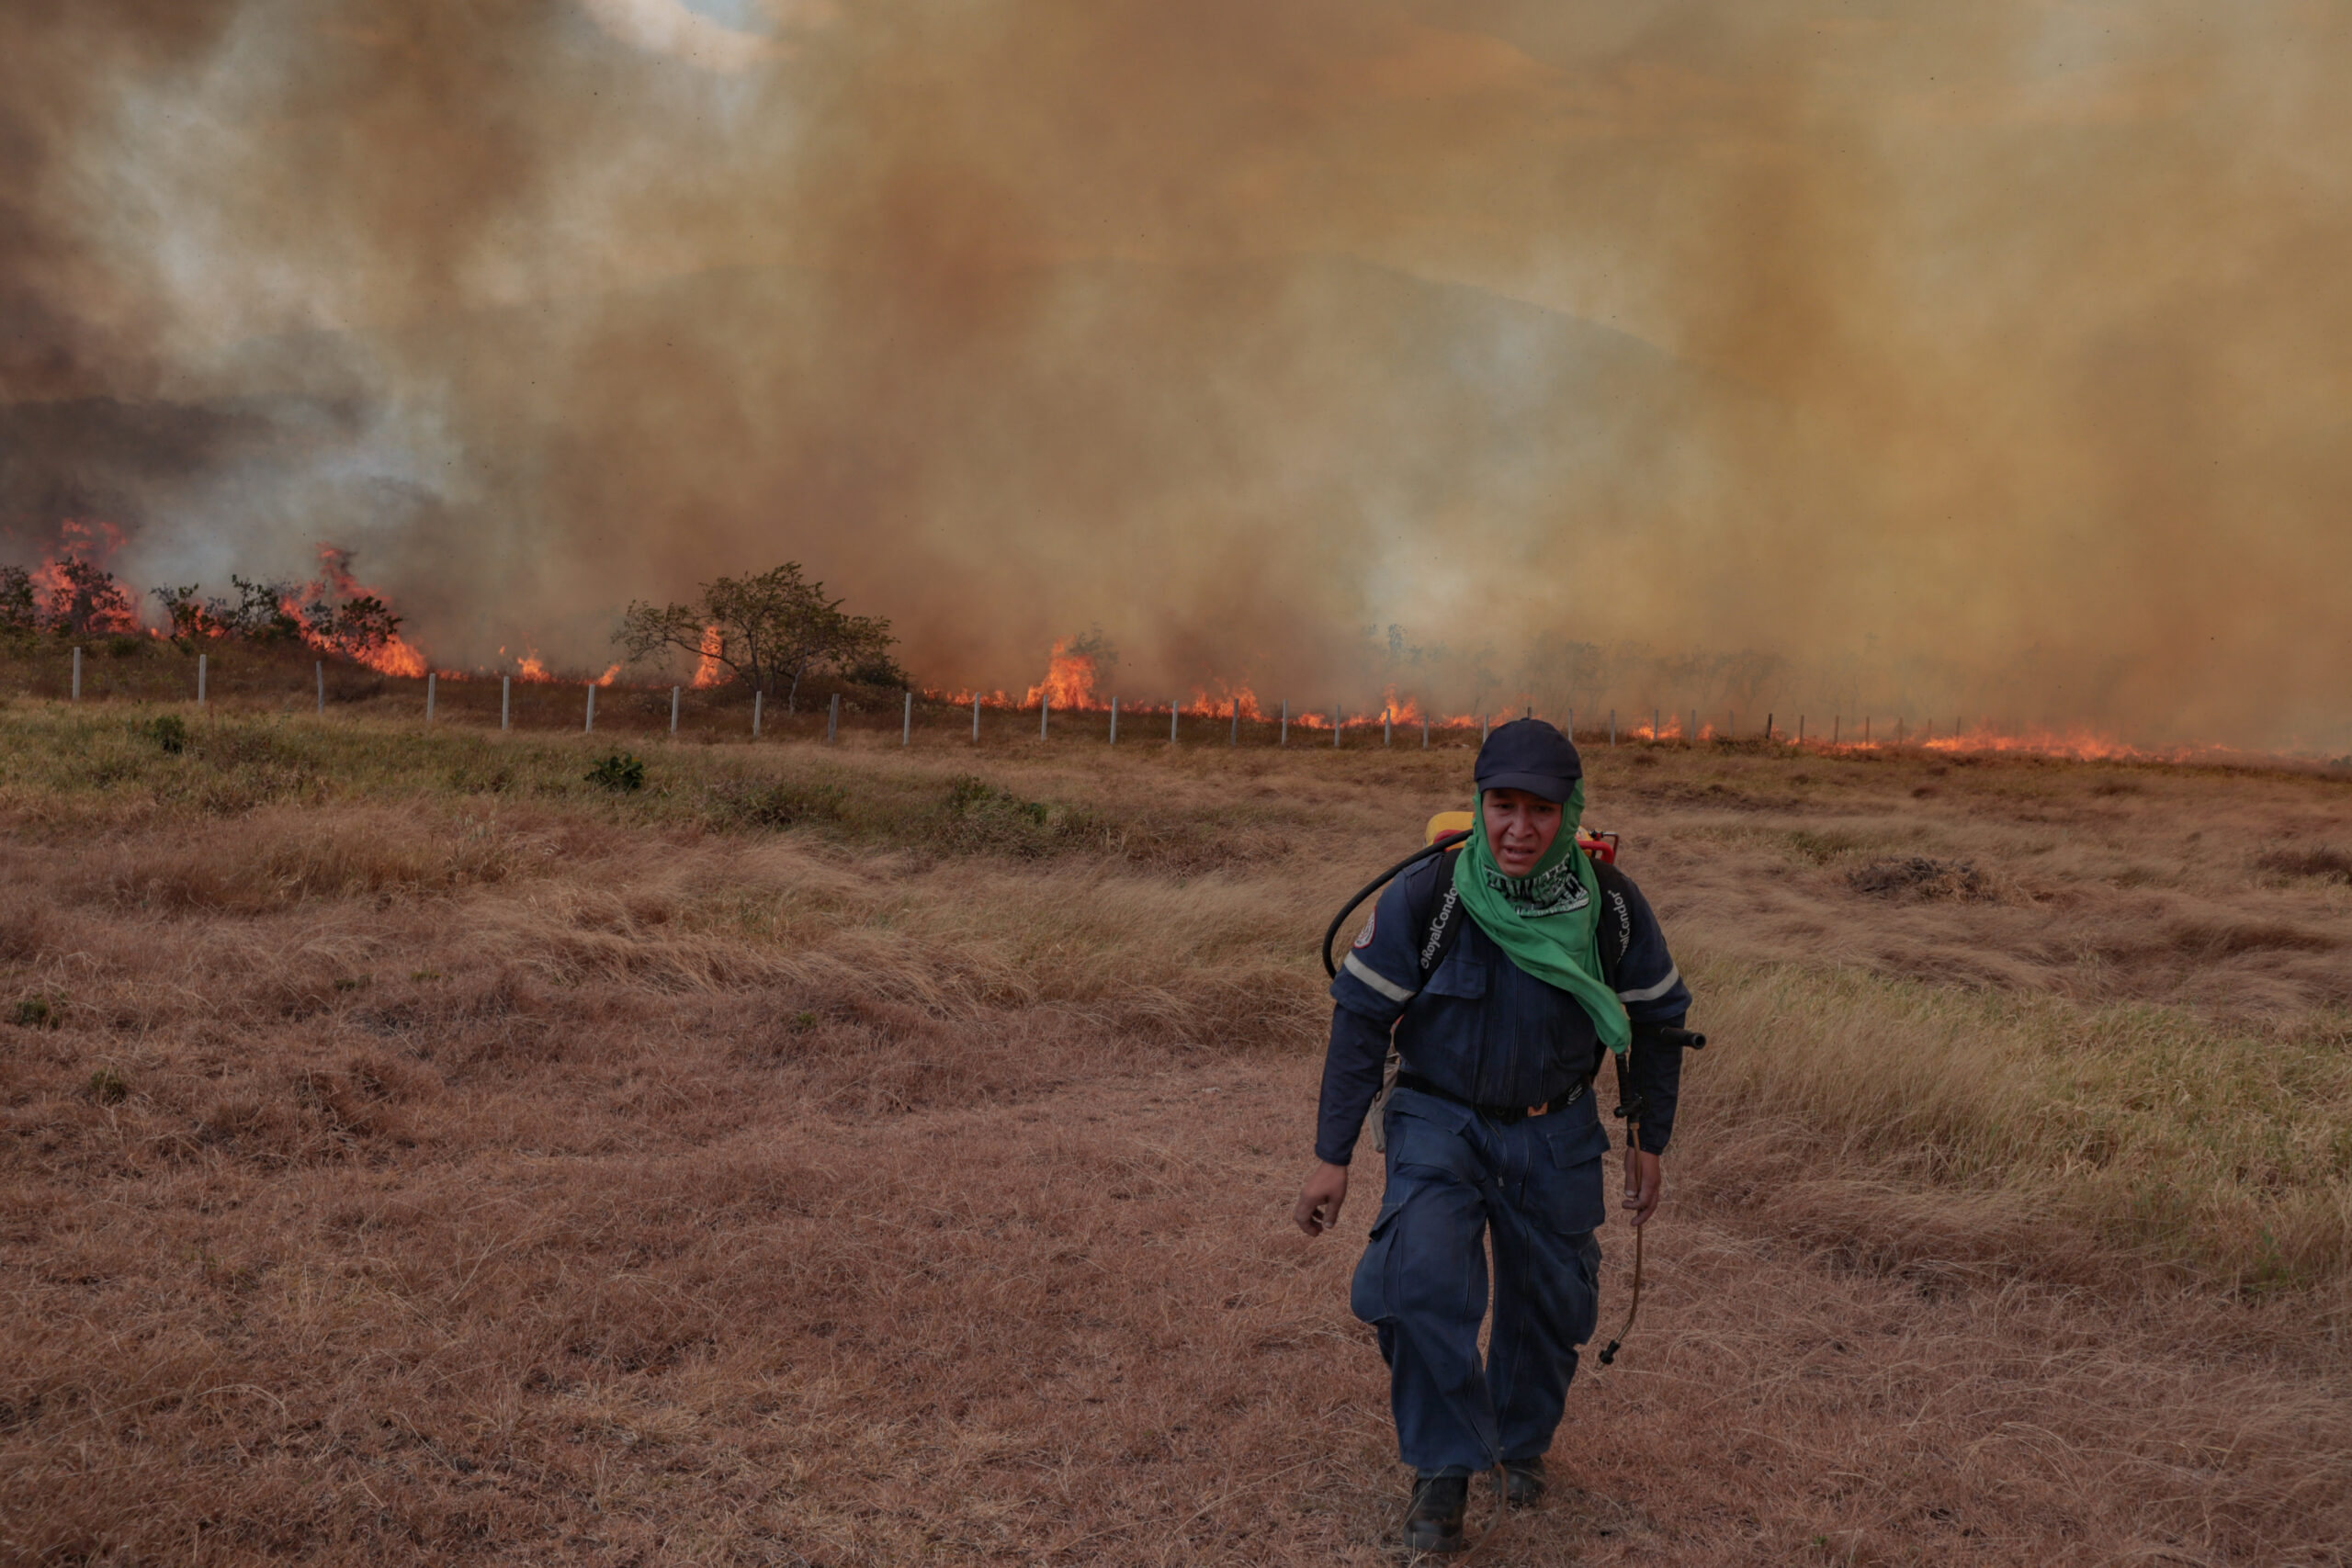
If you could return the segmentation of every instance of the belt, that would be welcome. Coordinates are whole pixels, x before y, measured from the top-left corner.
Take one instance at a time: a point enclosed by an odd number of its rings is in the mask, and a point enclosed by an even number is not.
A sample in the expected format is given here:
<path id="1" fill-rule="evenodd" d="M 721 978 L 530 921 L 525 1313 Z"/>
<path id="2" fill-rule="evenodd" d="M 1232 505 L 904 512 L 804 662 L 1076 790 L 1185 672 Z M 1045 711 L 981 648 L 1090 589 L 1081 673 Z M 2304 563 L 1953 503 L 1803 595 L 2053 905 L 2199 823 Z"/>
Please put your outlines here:
<path id="1" fill-rule="evenodd" d="M 1396 1087 L 1430 1095 L 1470 1109 L 1484 1118 L 1507 1125 L 1562 1110 L 1576 1102 L 1587 1090 L 1589 1082 L 1580 1081 L 1545 1103 L 1533 1106 L 1494 1107 L 1478 1104 L 1438 1086 L 1428 1079 L 1411 1072 L 1400 1071 L 1395 1080 Z"/>

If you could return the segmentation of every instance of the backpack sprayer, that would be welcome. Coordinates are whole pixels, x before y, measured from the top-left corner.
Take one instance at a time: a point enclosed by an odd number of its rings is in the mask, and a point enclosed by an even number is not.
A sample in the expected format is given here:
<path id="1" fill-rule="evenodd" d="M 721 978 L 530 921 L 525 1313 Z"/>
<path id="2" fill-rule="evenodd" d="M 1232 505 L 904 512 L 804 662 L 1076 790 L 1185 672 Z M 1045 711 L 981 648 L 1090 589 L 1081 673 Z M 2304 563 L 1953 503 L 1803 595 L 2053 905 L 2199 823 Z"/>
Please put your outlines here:
<path id="1" fill-rule="evenodd" d="M 1321 953 L 1327 976 L 1336 978 L 1337 967 L 1332 956 L 1332 945 L 1351 913 L 1389 882 L 1426 860 L 1454 850 L 1470 838 L 1475 825 L 1472 812 L 1447 811 L 1431 816 L 1425 829 L 1425 846 L 1396 863 L 1361 888 L 1336 914 L 1324 935 Z M 1576 838 L 1577 844 L 1600 863 L 1614 865 L 1620 836 L 1613 832 L 1596 832 L 1579 826 Z"/>
<path id="2" fill-rule="evenodd" d="M 1470 838 L 1476 821 L 1469 811 L 1450 811 L 1432 816 L 1425 828 L 1425 846 L 1387 869 L 1358 891 L 1338 912 L 1325 932 L 1320 954 L 1328 975 L 1337 977 L 1337 966 L 1332 956 L 1332 945 L 1350 915 L 1387 883 L 1427 860 L 1452 852 Z M 1643 1229 L 1634 1227 L 1634 1273 L 1626 1319 L 1599 1356 L 1600 1364 L 1611 1365 L 1637 1316 L 1643 1277 Z M 1616 1063 L 1621 1100 L 1612 1113 L 1625 1122 L 1628 1148 L 1638 1148 L 1638 1127 L 1646 1110 L 1622 1057 Z M 1576 844 L 1592 858 L 1605 883 L 1615 878 L 1619 834 L 1577 827 Z M 1630 916 L 1626 915 L 1615 946 L 1606 940 L 1598 942 L 1603 970 L 1613 990 L 1617 965 L 1631 941 Z M 1705 1034 L 1675 1026 L 1653 1031 L 1664 1046 L 1702 1049 L 1706 1043 Z M 1421 946 L 1426 954 L 1447 945 L 1450 930 L 1433 931 Z M 1449 906 L 1438 919 L 1450 923 L 1454 906 Z M 1392 1048 L 1388 1078 L 1393 1081 L 1396 1055 Z M 1389 1088 L 1385 1081 L 1382 1094 L 1384 1100 Z M 1622 912 L 1623 901 L 1614 900 Z"/>

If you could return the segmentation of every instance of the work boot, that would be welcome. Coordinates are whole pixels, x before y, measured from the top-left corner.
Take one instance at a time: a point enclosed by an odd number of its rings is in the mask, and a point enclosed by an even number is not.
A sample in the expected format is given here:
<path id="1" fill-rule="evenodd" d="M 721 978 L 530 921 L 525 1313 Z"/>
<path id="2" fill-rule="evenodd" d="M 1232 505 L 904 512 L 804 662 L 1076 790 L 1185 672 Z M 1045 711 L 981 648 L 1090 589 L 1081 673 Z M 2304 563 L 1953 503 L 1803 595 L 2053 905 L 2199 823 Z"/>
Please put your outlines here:
<path id="1" fill-rule="evenodd" d="M 1446 1553 L 1463 1551 L 1465 1545 L 1463 1527 L 1469 1481 L 1464 1476 L 1434 1476 L 1418 1478 L 1405 1525 L 1405 1545 L 1410 1551 Z"/>
<path id="2" fill-rule="evenodd" d="M 1505 1500 L 1511 1508 L 1530 1507 L 1541 1500 L 1547 1488 L 1544 1462 L 1541 1457 L 1503 1461 Z"/>

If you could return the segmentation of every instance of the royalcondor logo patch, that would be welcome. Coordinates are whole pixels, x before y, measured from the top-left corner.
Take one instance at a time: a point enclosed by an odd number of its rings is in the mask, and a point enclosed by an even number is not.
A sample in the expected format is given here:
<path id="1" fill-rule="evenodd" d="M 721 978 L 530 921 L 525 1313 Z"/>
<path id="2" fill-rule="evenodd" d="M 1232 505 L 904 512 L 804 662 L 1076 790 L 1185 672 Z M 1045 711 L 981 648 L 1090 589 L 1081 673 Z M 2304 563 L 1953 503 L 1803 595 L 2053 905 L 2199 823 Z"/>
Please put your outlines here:
<path id="1" fill-rule="evenodd" d="M 1376 908 L 1368 917 L 1360 933 L 1351 943 L 1353 949 L 1362 949 L 1367 947 L 1374 940 L 1376 919 Z"/>

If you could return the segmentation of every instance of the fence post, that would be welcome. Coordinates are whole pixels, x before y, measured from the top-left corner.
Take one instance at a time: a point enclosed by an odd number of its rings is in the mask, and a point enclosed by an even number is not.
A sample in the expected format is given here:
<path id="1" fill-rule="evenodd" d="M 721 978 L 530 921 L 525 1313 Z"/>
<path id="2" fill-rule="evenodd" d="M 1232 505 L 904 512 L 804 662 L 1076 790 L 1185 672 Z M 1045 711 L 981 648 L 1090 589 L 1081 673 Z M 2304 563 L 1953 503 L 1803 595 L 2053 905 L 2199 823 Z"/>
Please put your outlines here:
<path id="1" fill-rule="evenodd" d="M 1429 719 L 1425 712 L 1421 718 L 1421 749 L 1425 750 L 1429 749 Z"/>
<path id="2" fill-rule="evenodd" d="M 763 700 L 763 690 L 755 688 L 752 731 L 754 739 L 760 737 L 762 728 Z"/>
<path id="3" fill-rule="evenodd" d="M 208 655 L 200 653 L 198 659 L 197 691 L 197 702 L 199 706 L 205 705 L 207 698 Z M 430 716 L 430 683 L 428 689 L 428 718 Z"/>
<path id="4" fill-rule="evenodd" d="M 586 683 L 585 716 L 583 729 L 583 733 L 593 732 L 594 715 L 596 687 L 594 682 L 591 681 Z"/>
<path id="5" fill-rule="evenodd" d="M 316 711 L 320 716 L 323 715 L 324 699 L 323 680 L 323 660 L 315 661 L 314 670 L 316 687 Z"/>
<path id="6" fill-rule="evenodd" d="M 1281 725 L 1279 745 L 1287 748 L 1287 699 L 1283 699 L 1281 705 Z"/>
<path id="7" fill-rule="evenodd" d="M 1483 746 L 1489 734 L 1489 715 L 1482 710 L 1481 716 L 1481 741 Z"/>
<path id="8" fill-rule="evenodd" d="M 1228 747 L 1238 747 L 1238 701 L 1237 696 L 1231 703 L 1231 720 Z"/>
<path id="9" fill-rule="evenodd" d="M 426 722 L 431 723 L 435 717 L 437 691 L 437 671 L 428 671 L 425 712 Z M 200 658 L 199 669 L 200 685 L 202 666 Z"/>
<path id="10" fill-rule="evenodd" d="M 1342 725 L 1340 709 L 1335 705 L 1333 717 L 1334 747 L 1339 748 L 1340 744 Z"/>
<path id="11" fill-rule="evenodd" d="M 980 736 L 981 700 L 977 692 L 973 698 L 972 727 L 972 741 L 976 746 L 979 741 Z"/>
<path id="12" fill-rule="evenodd" d="M 1769 743 L 1773 738 L 1775 715 L 1768 709 L 1768 719 L 1764 733 L 1764 738 Z"/>
<path id="13" fill-rule="evenodd" d="M 670 733 L 673 739 L 678 728 L 680 712 L 681 688 L 673 683 L 670 717 Z"/>
<path id="14" fill-rule="evenodd" d="M 1117 695 L 1111 697 L 1109 726 L 1109 744 L 1114 746 L 1116 742 L 1119 707 Z"/>
<path id="15" fill-rule="evenodd" d="M 500 727 L 502 732 L 510 728 L 511 702 L 511 676 L 502 676 L 501 722 Z"/>
<path id="16" fill-rule="evenodd" d="M 1662 709 L 1654 706 L 1652 741 L 1654 745 L 1663 740 L 1662 729 Z"/>
<path id="17" fill-rule="evenodd" d="M 81 698 L 82 676 L 82 649 L 78 645 L 72 649 L 71 700 L 77 703 Z"/>
<path id="18" fill-rule="evenodd" d="M 902 747 L 910 746 L 911 731 L 911 691 L 910 687 L 903 692 L 902 731 Z"/>
<path id="19" fill-rule="evenodd" d="M 1384 748 L 1393 746 L 1393 712 L 1384 709 Z"/>
<path id="20" fill-rule="evenodd" d="M 1839 744 L 1840 739 L 1842 715 L 1833 715 L 1833 746 Z"/>
<path id="21" fill-rule="evenodd" d="M 1178 723 L 1181 712 L 1180 698 L 1170 697 L 1170 743 L 1172 747 L 1177 744 L 1179 739 Z"/>
<path id="22" fill-rule="evenodd" d="M 1800 714 L 1795 739 L 1795 743 L 1801 747 L 1804 742 L 1805 718 L 1804 715 Z"/>
<path id="23" fill-rule="evenodd" d="M 1041 695 L 1040 731 L 1040 741 L 1046 739 L 1048 732 L 1048 724 L 1050 709 L 1050 692 Z"/>
<path id="24" fill-rule="evenodd" d="M 836 741 L 840 706 L 840 694 L 836 693 L 831 696 L 828 714 L 827 743 L 831 744 Z"/>

